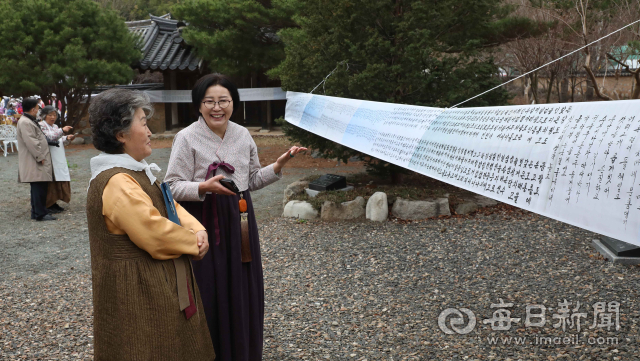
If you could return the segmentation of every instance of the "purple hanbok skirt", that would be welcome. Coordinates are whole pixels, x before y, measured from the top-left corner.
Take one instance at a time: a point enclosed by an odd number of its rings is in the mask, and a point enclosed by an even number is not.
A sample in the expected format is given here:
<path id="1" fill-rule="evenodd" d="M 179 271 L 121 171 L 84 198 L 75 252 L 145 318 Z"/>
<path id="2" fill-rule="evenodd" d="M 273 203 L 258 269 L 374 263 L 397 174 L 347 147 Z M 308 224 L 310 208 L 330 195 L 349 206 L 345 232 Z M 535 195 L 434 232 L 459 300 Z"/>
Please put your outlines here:
<path id="1" fill-rule="evenodd" d="M 209 329 L 216 355 L 216 361 L 256 361 L 262 359 L 264 314 L 264 285 L 258 231 L 253 207 L 249 191 L 243 191 L 243 195 L 247 203 L 252 262 L 241 262 L 241 231 L 238 195 L 233 196 L 215 195 L 207 195 L 203 202 L 185 201 L 179 203 L 205 226 L 208 232 L 209 250 L 202 260 L 192 262 L 195 276 L 200 292 Z M 217 207 L 220 243 L 216 246 L 213 206 Z M 203 207 L 208 207 L 204 213 L 207 219 L 203 219 Z"/>

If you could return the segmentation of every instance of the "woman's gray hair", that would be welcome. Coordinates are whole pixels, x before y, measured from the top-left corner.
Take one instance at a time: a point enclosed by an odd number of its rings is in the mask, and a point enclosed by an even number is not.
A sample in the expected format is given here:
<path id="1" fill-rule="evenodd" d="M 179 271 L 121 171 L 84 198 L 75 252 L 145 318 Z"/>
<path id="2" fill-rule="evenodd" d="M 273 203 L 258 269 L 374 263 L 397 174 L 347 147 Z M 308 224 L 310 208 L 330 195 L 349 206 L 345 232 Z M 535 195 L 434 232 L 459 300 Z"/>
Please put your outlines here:
<path id="1" fill-rule="evenodd" d="M 54 106 L 50 105 L 46 105 L 45 107 L 40 110 L 40 117 L 44 119 L 48 114 L 53 113 L 55 112 L 56 116 L 56 121 L 57 121 L 59 117 L 58 115 L 59 115 L 56 108 Z"/>
<path id="2" fill-rule="evenodd" d="M 93 143 L 96 149 L 112 154 L 120 154 L 124 152 L 123 144 L 117 140 L 117 135 L 122 132 L 127 133 L 131 126 L 136 110 L 141 108 L 145 111 L 147 118 L 152 117 L 154 110 L 148 95 L 140 91 L 114 88 L 106 91 L 100 94 L 93 99 L 89 108 L 89 120 L 93 133 Z"/>

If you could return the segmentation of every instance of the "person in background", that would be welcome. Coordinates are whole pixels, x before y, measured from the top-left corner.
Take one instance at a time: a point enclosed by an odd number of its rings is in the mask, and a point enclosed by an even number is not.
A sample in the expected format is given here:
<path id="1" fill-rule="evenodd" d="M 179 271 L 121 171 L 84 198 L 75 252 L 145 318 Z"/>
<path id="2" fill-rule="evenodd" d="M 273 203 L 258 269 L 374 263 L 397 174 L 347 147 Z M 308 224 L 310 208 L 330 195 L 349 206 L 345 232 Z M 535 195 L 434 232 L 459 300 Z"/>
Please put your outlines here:
<path id="1" fill-rule="evenodd" d="M 264 312 L 264 286 L 258 230 L 251 199 L 250 191 L 258 190 L 282 178 L 281 170 L 294 155 L 307 148 L 293 146 L 272 164 L 261 168 L 255 142 L 247 129 L 229 120 L 234 111 L 238 111 L 241 105 L 237 88 L 228 78 L 220 74 L 208 74 L 199 79 L 192 90 L 193 107 L 201 114 L 198 120 L 175 135 L 165 180 L 170 186 L 176 200 L 206 227 L 211 239 L 212 249 L 201 261 L 193 262 L 195 277 L 200 288 L 210 333 L 218 360 L 225 361 L 257 361 L 262 360 Z M 224 187 L 219 181 L 226 177 L 234 181 L 239 190 L 238 194 Z"/>
<path id="2" fill-rule="evenodd" d="M 44 108 L 45 105 L 43 100 L 42 100 L 40 96 L 36 96 L 37 100 L 38 98 L 39 104 L 39 105 L 41 109 Z"/>
<path id="3" fill-rule="evenodd" d="M 36 119 L 39 109 L 38 100 L 34 98 L 25 98 L 23 105 L 25 111 L 17 124 L 17 135 L 19 159 L 19 164 L 18 181 L 24 183 L 30 183 L 31 187 L 31 218 L 40 221 L 57 220 L 47 212 L 46 205 L 48 182 L 53 181 L 53 172 L 51 156 L 46 136 L 42 131 Z"/>
<path id="4" fill-rule="evenodd" d="M 57 100 L 57 98 L 56 93 L 52 93 L 49 101 L 48 104 L 52 106 L 57 110 L 58 114 L 61 114 L 62 104 L 60 100 Z"/>
<path id="5" fill-rule="evenodd" d="M 181 361 L 185 360 L 212 361 L 215 357 L 198 288 L 193 278 L 190 258 L 201 259 L 208 250 L 208 238 L 204 227 L 176 203 L 166 203 L 158 181 L 151 171 L 160 169 L 154 164 L 148 164 L 145 160 L 152 152 L 147 118 L 151 116 L 153 108 L 147 95 L 141 92 L 122 89 L 109 89 L 91 100 L 89 119 L 94 136 L 93 144 L 101 153 L 90 161 L 92 175 L 87 196 L 87 213 L 92 271 L 94 360 L 148 360 Z M 179 217 L 180 225 L 169 220 L 167 206 Z"/>
<path id="6" fill-rule="evenodd" d="M 70 126 L 66 126 L 61 129 L 55 124 L 59 116 L 55 108 L 51 105 L 47 105 L 40 111 L 40 116 L 43 120 L 39 122 L 41 128 L 48 140 L 52 159 L 54 180 L 49 183 L 47 195 L 46 206 L 49 213 L 59 213 L 65 210 L 56 203 L 59 199 L 69 204 L 71 195 L 70 186 L 70 175 L 64 149 L 64 141 L 70 141 L 74 139 L 74 135 L 64 135 L 70 133 L 74 129 Z"/>
<path id="7" fill-rule="evenodd" d="M 8 106 L 6 113 L 6 115 L 12 116 L 16 114 L 17 114 L 17 112 L 13 103 L 10 103 Z"/>

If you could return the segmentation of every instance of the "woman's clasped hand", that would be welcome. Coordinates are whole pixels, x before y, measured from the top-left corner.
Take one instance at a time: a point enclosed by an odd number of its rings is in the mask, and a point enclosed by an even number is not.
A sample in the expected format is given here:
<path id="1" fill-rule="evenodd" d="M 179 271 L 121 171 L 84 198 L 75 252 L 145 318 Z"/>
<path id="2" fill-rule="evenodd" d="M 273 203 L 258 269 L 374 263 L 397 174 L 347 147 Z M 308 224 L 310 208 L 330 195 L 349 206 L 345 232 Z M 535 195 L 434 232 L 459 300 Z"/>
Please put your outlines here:
<path id="1" fill-rule="evenodd" d="M 207 232 L 204 230 L 196 232 L 197 241 L 197 245 L 199 249 L 199 252 L 197 256 L 193 256 L 192 258 L 193 260 L 198 261 L 202 259 L 209 249 L 208 236 Z"/>

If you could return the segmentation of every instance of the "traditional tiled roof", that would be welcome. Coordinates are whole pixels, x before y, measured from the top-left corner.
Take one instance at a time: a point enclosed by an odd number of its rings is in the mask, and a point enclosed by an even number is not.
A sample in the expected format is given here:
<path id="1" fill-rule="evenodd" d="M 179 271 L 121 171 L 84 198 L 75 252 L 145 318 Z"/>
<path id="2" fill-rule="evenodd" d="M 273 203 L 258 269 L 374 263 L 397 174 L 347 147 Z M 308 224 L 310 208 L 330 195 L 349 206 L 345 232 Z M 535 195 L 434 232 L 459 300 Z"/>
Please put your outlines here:
<path id="1" fill-rule="evenodd" d="M 199 70 L 202 64 L 202 60 L 196 56 L 192 48 L 185 43 L 180 33 L 180 28 L 185 26 L 186 23 L 171 19 L 169 14 L 159 17 L 150 15 L 150 20 L 127 22 L 129 30 L 139 38 L 139 44 L 143 53 L 143 57 L 140 62 L 136 67 L 142 70 L 187 70 L 192 71 Z"/>

